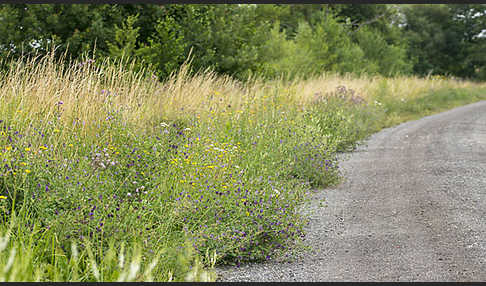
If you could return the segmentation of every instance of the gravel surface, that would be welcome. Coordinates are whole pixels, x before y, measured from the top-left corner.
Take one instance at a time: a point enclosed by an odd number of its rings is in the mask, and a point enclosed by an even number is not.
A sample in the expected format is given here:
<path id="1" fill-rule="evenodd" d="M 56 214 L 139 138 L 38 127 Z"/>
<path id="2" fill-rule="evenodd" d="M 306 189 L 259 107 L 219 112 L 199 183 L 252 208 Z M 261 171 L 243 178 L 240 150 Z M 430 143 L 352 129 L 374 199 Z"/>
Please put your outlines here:
<path id="1" fill-rule="evenodd" d="M 346 180 L 338 187 L 317 191 L 310 205 L 305 206 L 305 212 L 311 213 L 305 244 L 312 248 L 289 260 L 272 261 L 264 263 L 243 265 L 239 267 L 221 267 L 216 269 L 220 281 L 486 281 L 486 100 L 382 130 L 373 135 L 352 154 L 343 154 L 341 167 Z M 320 206 L 320 202 L 325 199 L 327 207 Z"/>

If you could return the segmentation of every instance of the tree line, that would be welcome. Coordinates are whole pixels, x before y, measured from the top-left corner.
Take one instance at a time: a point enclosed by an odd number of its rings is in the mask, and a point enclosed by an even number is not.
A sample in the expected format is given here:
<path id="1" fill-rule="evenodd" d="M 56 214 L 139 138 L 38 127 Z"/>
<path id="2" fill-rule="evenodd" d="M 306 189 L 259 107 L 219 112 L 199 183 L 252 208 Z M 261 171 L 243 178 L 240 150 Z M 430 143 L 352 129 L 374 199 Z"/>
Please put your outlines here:
<path id="1" fill-rule="evenodd" d="M 252 76 L 267 78 L 283 77 L 288 78 L 312 76 L 326 71 L 331 72 L 392 76 L 400 74 L 433 75 L 443 75 L 480 80 L 486 79 L 486 55 L 482 52 L 486 46 L 485 4 L 374 5 L 364 4 L 227 4 L 209 5 L 163 4 L 1 4 L 0 9 L 0 56 L 17 58 L 30 54 L 47 53 L 55 46 L 57 56 L 65 54 L 74 59 L 86 55 L 96 58 L 128 58 L 136 60 L 141 65 L 150 65 L 158 77 L 163 79 L 176 70 L 190 57 L 193 71 L 208 69 L 244 80 Z"/>

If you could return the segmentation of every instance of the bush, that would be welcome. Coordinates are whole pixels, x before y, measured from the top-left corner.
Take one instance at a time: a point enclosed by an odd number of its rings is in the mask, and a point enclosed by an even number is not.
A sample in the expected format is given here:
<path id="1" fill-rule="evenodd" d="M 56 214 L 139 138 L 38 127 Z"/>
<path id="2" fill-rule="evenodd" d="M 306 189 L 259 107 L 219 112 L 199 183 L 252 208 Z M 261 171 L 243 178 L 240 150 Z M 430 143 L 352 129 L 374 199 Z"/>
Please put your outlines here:
<path id="1" fill-rule="evenodd" d="M 355 37 L 358 45 L 363 50 L 365 59 L 368 63 L 366 66 L 366 71 L 371 74 L 376 73 L 386 76 L 393 76 L 402 73 L 410 73 L 412 67 L 406 58 L 406 50 L 403 46 L 391 45 L 387 43 L 381 34 L 364 26 L 363 28 L 356 32 Z"/>

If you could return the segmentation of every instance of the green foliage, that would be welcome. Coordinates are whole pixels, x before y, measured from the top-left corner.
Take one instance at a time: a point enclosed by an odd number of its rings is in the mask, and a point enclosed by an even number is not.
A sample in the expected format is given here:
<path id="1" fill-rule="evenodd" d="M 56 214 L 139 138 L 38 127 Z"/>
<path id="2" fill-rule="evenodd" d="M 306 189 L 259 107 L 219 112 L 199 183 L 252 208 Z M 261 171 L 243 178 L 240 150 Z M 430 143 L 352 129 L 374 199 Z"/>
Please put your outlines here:
<path id="1" fill-rule="evenodd" d="M 291 57 L 293 55 L 298 58 L 300 54 L 295 54 L 294 52 L 296 48 L 294 42 L 286 39 L 286 33 L 280 31 L 280 24 L 277 20 L 273 25 L 264 44 L 259 52 L 260 60 L 259 58 L 260 65 L 258 71 L 259 74 L 269 78 L 273 78 L 280 75 L 284 77 L 292 77 L 302 66 L 295 64 L 303 60 Z"/>
<path id="2" fill-rule="evenodd" d="M 158 20 L 156 27 L 156 34 L 148 39 L 148 44 L 144 45 L 137 50 L 137 55 L 143 58 L 147 63 L 151 64 L 157 71 L 159 77 L 166 77 L 176 70 L 185 58 L 183 52 L 187 44 L 184 41 L 184 35 L 179 32 L 182 27 L 171 17 L 167 17 L 163 20 Z"/>
<path id="3" fill-rule="evenodd" d="M 243 80 L 256 75 L 262 75 L 269 78 L 302 76 L 306 77 L 327 71 L 379 74 L 389 76 L 414 72 L 421 75 L 434 74 L 447 74 L 470 78 L 483 78 L 485 61 L 480 52 L 486 38 L 477 37 L 483 28 L 485 16 L 482 4 L 442 5 L 359 5 L 353 4 L 273 5 L 150 5 L 146 4 L 126 5 L 68 5 L 52 4 L 34 5 L 17 4 L 0 6 L 0 16 L 2 23 L 0 30 L 0 55 L 18 58 L 24 53 L 46 53 L 55 45 L 58 56 L 67 52 L 68 56 L 76 58 L 89 53 L 96 47 L 93 57 L 119 57 L 123 54 L 137 58 L 140 62 L 151 63 L 159 77 L 165 78 L 182 64 L 191 53 L 194 71 L 210 68 L 217 72 L 231 75 Z M 277 50 L 278 44 L 282 44 L 282 51 Z"/>
<path id="4" fill-rule="evenodd" d="M 323 52 L 318 50 L 318 42 L 315 42 L 313 46 L 316 55 L 314 59 L 322 61 L 322 58 L 327 57 L 329 62 L 329 66 L 322 65 L 315 71 L 322 74 L 322 70 L 336 71 L 341 73 L 360 72 L 362 68 L 361 62 L 363 55 L 361 49 L 352 43 L 349 37 L 344 36 L 347 32 L 345 28 L 339 24 L 336 20 L 331 17 L 327 17 L 324 21 L 319 23 L 316 28 L 315 34 L 317 41 L 326 42 L 329 47 L 328 51 L 324 54 L 318 54 Z"/>
<path id="5" fill-rule="evenodd" d="M 57 4 L 41 5 L 33 5 L 17 4 L 15 5 L 3 5 L 0 9 L 0 17 L 5 20 L 6 25 L 1 25 L 7 29 L 0 30 L 1 38 L 0 46 L 2 54 L 8 52 L 16 56 L 29 52 L 46 53 L 50 50 L 49 45 L 58 46 L 59 55 L 69 49 L 70 54 L 77 56 L 84 52 L 92 51 L 95 44 L 100 53 L 106 55 L 107 47 L 105 43 L 114 36 L 112 24 L 120 22 L 122 17 L 119 10 L 109 5 L 61 5 Z"/>
<path id="6" fill-rule="evenodd" d="M 280 29 L 281 23 L 276 21 L 265 43 L 259 51 L 260 55 L 259 62 L 262 63 L 260 69 L 262 74 L 268 77 L 284 76 L 291 78 L 298 75 L 306 77 L 320 74 L 324 71 L 330 71 L 342 73 L 377 73 L 389 76 L 410 72 L 411 66 L 406 57 L 406 50 L 402 44 L 389 44 L 379 32 L 370 30 L 365 26 L 355 33 L 342 25 L 333 17 L 320 17 L 321 20 L 314 20 L 312 25 L 306 22 L 300 23 L 293 38 L 286 37 L 286 32 Z M 312 15 L 318 15 L 317 11 Z"/>
<path id="7" fill-rule="evenodd" d="M 354 34 L 359 47 L 363 50 L 364 56 L 368 62 L 364 69 L 369 73 L 378 73 L 387 76 L 393 76 L 402 73 L 410 73 L 412 66 L 407 60 L 406 49 L 402 46 L 388 44 L 381 34 L 366 27 L 364 27 Z"/>
<path id="8" fill-rule="evenodd" d="M 134 27 L 134 24 L 137 20 L 138 14 L 134 16 L 129 15 L 124 23 L 123 22 L 121 28 L 115 24 L 115 38 L 113 43 L 107 41 L 108 51 L 110 56 L 115 58 L 122 57 L 130 57 L 134 54 L 139 33 L 140 27 Z"/>
<path id="9" fill-rule="evenodd" d="M 259 59 L 259 50 L 266 39 L 271 25 L 265 21 L 260 22 L 256 21 L 255 7 L 224 5 L 216 11 L 217 13 L 214 24 L 211 26 L 213 38 L 215 55 L 216 71 L 236 76 L 237 78 L 245 80 L 255 72 L 260 64 Z"/>
<path id="10" fill-rule="evenodd" d="M 388 24 L 398 12 L 385 5 L 372 6 L 354 5 L 181 5 L 69 5 L 48 4 L 44 5 L 3 5 L 0 9 L 0 16 L 5 24 L 0 29 L 0 53 L 17 58 L 23 53 L 47 53 L 55 45 L 59 56 L 67 51 L 68 56 L 77 58 L 96 49 L 91 57 L 106 57 L 119 58 L 123 55 L 137 58 L 139 62 L 151 64 L 160 78 L 166 78 L 191 55 L 193 71 L 210 68 L 219 73 L 225 73 L 244 80 L 257 75 L 273 78 L 282 76 L 291 78 L 297 75 L 307 77 L 326 71 L 351 72 L 355 73 L 368 72 L 389 75 L 408 70 L 398 28 Z M 375 37 L 363 31 L 356 41 L 352 34 L 354 30 L 364 30 L 369 26 L 379 36 Z M 384 51 L 383 58 L 370 51 Z M 277 48 L 282 43 L 282 52 Z"/>
<path id="11" fill-rule="evenodd" d="M 484 5 L 472 5 L 468 4 L 460 5 L 413 5 L 403 10 L 406 18 L 405 35 L 410 43 L 409 56 L 415 59 L 414 72 L 423 75 L 431 74 L 442 75 L 452 75 L 460 77 L 482 79 L 482 72 L 486 63 L 483 56 L 478 56 L 477 52 L 483 47 L 486 39 L 477 37 L 481 31 L 482 24 L 485 20 Z"/>
<path id="12" fill-rule="evenodd" d="M 0 267 L 2 271 L 0 275 L 0 282 L 38 282 L 42 281 L 59 282 L 65 281 L 76 282 L 109 282 L 116 281 L 120 282 L 141 281 L 196 281 L 207 282 L 215 279 L 214 272 L 201 269 L 201 262 L 195 257 L 190 245 L 186 245 L 183 250 L 179 252 L 175 259 L 176 263 L 172 269 L 167 269 L 168 264 L 162 260 L 168 258 L 167 252 L 162 251 L 155 255 L 149 260 L 142 254 L 140 244 L 136 243 L 128 244 L 111 240 L 107 249 L 101 250 L 87 241 L 80 243 L 73 241 L 67 244 L 59 243 L 57 235 L 52 231 L 40 228 L 34 220 L 31 230 L 15 224 L 19 222 L 27 223 L 27 219 L 16 216 L 8 228 L 4 226 L 0 227 Z M 20 214 L 26 214 L 23 210 Z M 175 274 L 175 270 L 180 273 Z"/>
<path id="13" fill-rule="evenodd" d="M 218 21 L 224 20 L 224 16 L 220 16 L 223 10 L 220 5 L 181 5 L 177 8 L 184 10 L 184 17 L 177 19 L 178 23 L 180 24 L 179 29 L 183 29 L 184 41 L 188 43 L 185 47 L 183 54 L 188 55 L 191 51 L 191 66 L 196 70 L 203 70 L 209 67 L 216 69 L 218 69 L 219 63 L 219 58 L 217 52 L 215 36 L 217 36 L 215 30 L 216 28 L 220 28 L 223 24 Z"/>
<path id="14" fill-rule="evenodd" d="M 347 72 L 358 72 L 360 64 L 363 54 L 359 47 L 355 46 L 348 37 L 342 37 L 343 31 L 341 26 L 331 18 L 327 18 L 324 22 L 311 26 L 305 22 L 301 22 L 298 28 L 294 39 L 287 39 L 284 32 L 279 32 L 279 22 L 275 23 L 265 44 L 260 51 L 261 55 L 262 70 L 262 74 L 272 78 L 281 75 L 290 78 L 297 76 L 308 77 L 318 75 L 325 71 L 330 71 L 346 73 Z"/>

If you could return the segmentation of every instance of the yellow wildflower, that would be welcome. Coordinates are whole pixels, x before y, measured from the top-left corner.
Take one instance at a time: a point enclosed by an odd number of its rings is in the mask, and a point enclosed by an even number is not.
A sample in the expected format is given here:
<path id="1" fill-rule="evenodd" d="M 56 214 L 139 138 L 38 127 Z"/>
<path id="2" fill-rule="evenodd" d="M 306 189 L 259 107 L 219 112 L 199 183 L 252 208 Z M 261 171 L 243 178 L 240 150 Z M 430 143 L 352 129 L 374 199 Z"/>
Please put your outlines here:
<path id="1" fill-rule="evenodd" d="M 25 147 L 25 151 L 28 152 L 31 150 L 31 149 L 27 147 L 26 149 Z"/>
<path id="2" fill-rule="evenodd" d="M 7 199 L 7 197 L 2 195 L 0 195 L 0 199 Z"/>
<path id="3" fill-rule="evenodd" d="M 28 174 L 32 172 L 28 169 L 26 169 L 25 172 L 26 173 Z"/>

